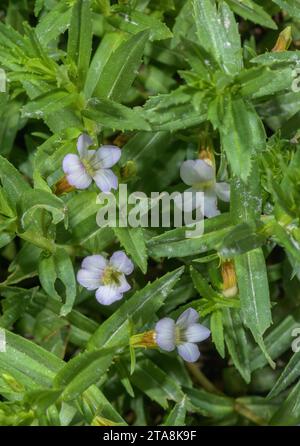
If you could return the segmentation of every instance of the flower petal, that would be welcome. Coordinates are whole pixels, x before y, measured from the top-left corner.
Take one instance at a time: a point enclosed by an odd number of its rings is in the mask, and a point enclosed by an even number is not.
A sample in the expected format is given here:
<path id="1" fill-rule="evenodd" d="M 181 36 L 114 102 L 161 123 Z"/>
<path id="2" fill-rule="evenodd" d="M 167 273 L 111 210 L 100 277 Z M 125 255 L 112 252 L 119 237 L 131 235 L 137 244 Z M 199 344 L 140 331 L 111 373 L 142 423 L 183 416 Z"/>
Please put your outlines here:
<path id="1" fill-rule="evenodd" d="M 87 148 L 93 144 L 93 142 L 92 140 L 89 136 L 85 134 L 81 134 L 78 139 L 77 142 L 77 149 L 80 155 L 80 156 L 85 157 L 85 156 L 87 152 Z"/>
<path id="2" fill-rule="evenodd" d="M 97 301 L 103 305 L 110 305 L 115 302 L 122 299 L 123 295 L 116 286 L 107 285 L 105 286 L 100 286 L 96 292 L 96 297 Z"/>
<path id="3" fill-rule="evenodd" d="M 103 168 L 110 168 L 116 164 L 119 160 L 121 156 L 121 151 L 119 147 L 111 145 L 106 145 L 101 147 L 100 147 L 97 152 L 97 157 L 101 164 L 102 169 Z"/>
<path id="4" fill-rule="evenodd" d="M 201 208 L 202 213 L 203 212 L 202 208 L 203 202 L 203 198 L 202 194 L 201 196 L 199 195 L 204 193 L 203 192 L 192 187 L 185 190 L 184 193 L 179 193 L 175 196 L 174 201 L 175 204 L 177 208 L 187 213 L 191 212 L 197 208 Z"/>
<path id="5" fill-rule="evenodd" d="M 220 212 L 217 208 L 217 198 L 215 190 L 213 188 L 205 191 L 204 200 L 204 215 L 209 218 L 211 218 L 220 214 Z"/>
<path id="6" fill-rule="evenodd" d="M 77 280 L 81 286 L 82 286 L 88 290 L 94 290 L 98 288 L 101 284 L 101 275 L 97 274 L 97 271 L 95 270 L 80 269 L 77 274 Z"/>
<path id="7" fill-rule="evenodd" d="M 77 274 L 77 282 L 84 287 L 89 290 L 93 290 L 98 289 L 102 282 L 101 278 L 102 280 L 103 271 L 107 263 L 106 259 L 100 255 L 93 255 L 85 258 L 82 263 L 80 269 Z"/>
<path id="8" fill-rule="evenodd" d="M 127 256 L 124 251 L 117 251 L 111 256 L 110 261 L 110 263 L 116 270 L 125 274 L 126 275 L 128 275 L 132 273 L 134 269 L 134 265 L 132 261 Z"/>
<path id="9" fill-rule="evenodd" d="M 110 170 L 108 169 L 100 169 L 94 174 L 93 178 L 100 190 L 104 192 L 110 192 L 111 189 L 117 189 L 118 187 L 118 180 L 117 176 Z"/>
<path id="10" fill-rule="evenodd" d="M 107 261 L 102 255 L 93 255 L 85 257 L 80 267 L 91 270 L 95 270 L 99 272 L 104 270 L 104 269 L 107 265 L 108 262 Z"/>
<path id="11" fill-rule="evenodd" d="M 123 273 L 120 279 L 120 285 L 118 287 L 119 292 L 124 293 L 130 290 L 131 289 L 131 285 L 128 283 L 124 275 Z"/>
<path id="12" fill-rule="evenodd" d="M 221 182 L 216 184 L 216 193 L 219 198 L 223 201 L 228 202 L 230 201 L 230 186 L 228 183 L 224 182 Z"/>
<path id="13" fill-rule="evenodd" d="M 200 342 L 206 339 L 210 336 L 210 330 L 204 326 L 198 323 L 194 323 L 196 324 L 189 325 L 185 332 L 185 337 L 188 342 L 190 342 L 195 343 Z"/>
<path id="14" fill-rule="evenodd" d="M 200 355 L 200 352 L 198 347 L 196 344 L 187 342 L 177 347 L 179 355 L 186 361 L 189 362 L 195 362 L 199 359 Z"/>
<path id="15" fill-rule="evenodd" d="M 156 342 L 159 347 L 163 350 L 168 351 L 173 351 L 175 348 L 175 323 L 173 319 L 169 318 L 166 317 L 157 322 L 155 328 L 156 338 Z"/>
<path id="16" fill-rule="evenodd" d="M 199 160 L 189 160 L 182 163 L 180 170 L 180 176 L 184 183 L 191 186 L 200 183 L 214 180 L 214 171 L 212 167 L 203 160 L 197 159 Z"/>
<path id="17" fill-rule="evenodd" d="M 197 311 L 192 308 L 189 308 L 183 312 L 179 317 L 176 322 L 176 326 L 180 327 L 182 329 L 186 329 L 191 325 L 196 323 L 199 319 L 199 315 Z"/>
<path id="18" fill-rule="evenodd" d="M 78 156 L 74 154 L 67 154 L 64 158 L 62 165 L 63 170 L 66 175 L 67 180 L 69 184 L 79 189 L 86 189 L 91 183 L 92 179 L 87 173 Z"/>

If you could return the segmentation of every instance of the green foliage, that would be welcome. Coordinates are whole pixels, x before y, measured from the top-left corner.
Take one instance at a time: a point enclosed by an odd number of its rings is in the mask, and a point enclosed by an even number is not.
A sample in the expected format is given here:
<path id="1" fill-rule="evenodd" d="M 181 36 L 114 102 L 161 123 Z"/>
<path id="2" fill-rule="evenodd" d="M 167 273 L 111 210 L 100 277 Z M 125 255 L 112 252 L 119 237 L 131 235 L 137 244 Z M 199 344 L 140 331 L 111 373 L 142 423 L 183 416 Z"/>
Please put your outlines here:
<path id="1" fill-rule="evenodd" d="M 3 1 L 0 17 L 0 342 L 5 338 L 5 350 L 0 343 L 0 425 L 150 425 L 175 426 L 190 425 L 295 425 L 300 423 L 300 286 L 300 184 L 299 81 L 300 1 L 273 0 L 266 2 L 250 0 L 135 0 L 121 1 L 65 0 L 39 1 Z M 230 186 L 230 203 L 218 200 L 219 214 L 204 220 L 203 235 L 187 236 L 190 226 L 154 225 L 147 227 L 99 226 L 95 217 L 103 205 L 97 199 L 99 189 L 94 182 L 85 191 L 66 184 L 62 164 L 66 154 L 77 154 L 76 141 L 83 132 L 91 136 L 94 150 L 103 145 L 118 145 L 121 149 L 121 160 L 112 168 L 120 184 L 126 184 L 129 192 L 139 191 L 147 194 L 148 204 L 156 204 L 151 194 L 187 190 L 180 177 L 180 165 L 186 160 L 204 159 L 212 164 L 216 180 L 201 186 L 206 194 L 225 181 Z M 93 255 L 109 256 L 122 249 L 134 263 L 134 272 L 127 278 L 131 288 L 120 300 L 109 306 L 99 304 L 92 292 L 79 285 L 76 277 L 83 258 Z M 211 338 L 200 345 L 201 357 L 194 365 L 185 363 L 176 350 L 170 353 L 158 348 L 154 331 L 158 320 L 167 316 L 175 319 L 188 307 L 198 311 L 201 324 L 210 329 Z M 283 29 L 293 42 L 282 40 Z M 120 192 L 112 191 L 117 200 Z"/>

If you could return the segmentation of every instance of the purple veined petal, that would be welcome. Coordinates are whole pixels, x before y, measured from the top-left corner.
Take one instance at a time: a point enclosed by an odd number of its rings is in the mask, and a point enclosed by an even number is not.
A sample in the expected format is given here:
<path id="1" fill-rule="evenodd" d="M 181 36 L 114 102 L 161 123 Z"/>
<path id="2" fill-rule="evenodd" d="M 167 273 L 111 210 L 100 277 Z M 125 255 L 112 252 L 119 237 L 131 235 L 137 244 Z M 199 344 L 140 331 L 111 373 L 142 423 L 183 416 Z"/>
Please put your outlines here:
<path id="1" fill-rule="evenodd" d="M 215 187 L 218 198 L 225 202 L 229 202 L 230 200 L 230 186 L 228 183 L 224 182 L 219 182 L 221 183 L 217 183 Z"/>
<path id="2" fill-rule="evenodd" d="M 99 273 L 103 272 L 104 268 L 107 266 L 108 262 L 102 255 L 92 255 L 84 258 L 82 262 L 81 267 L 86 269 L 99 271 Z"/>
<path id="3" fill-rule="evenodd" d="M 180 174 L 182 181 L 186 184 L 190 186 L 200 183 L 205 183 L 214 179 L 214 171 L 212 167 L 207 163 L 202 160 L 198 159 L 196 160 L 189 160 L 182 163 L 180 170 Z"/>
<path id="4" fill-rule="evenodd" d="M 84 190 L 82 189 L 87 189 L 90 185 L 92 181 L 92 178 L 87 174 L 85 170 L 78 174 L 67 174 L 66 177 L 69 184 L 77 189 Z"/>
<path id="5" fill-rule="evenodd" d="M 123 298 L 123 294 L 121 293 L 117 287 L 111 285 L 108 285 L 104 286 L 100 286 L 96 292 L 96 297 L 97 301 L 103 305 L 110 305 L 115 302 L 122 299 Z"/>
<path id="6" fill-rule="evenodd" d="M 83 169 L 84 171 L 84 167 L 82 164 L 78 155 L 74 154 L 67 154 L 64 158 L 62 164 L 62 168 L 65 174 L 74 174 L 82 172 Z"/>
<path id="7" fill-rule="evenodd" d="M 217 207 L 217 198 L 216 194 L 215 189 L 212 188 L 205 191 L 204 200 L 204 214 L 207 218 L 211 218 L 220 214 L 220 212 Z"/>
<path id="8" fill-rule="evenodd" d="M 187 342 L 195 343 L 203 341 L 209 337 L 210 335 L 210 330 L 206 327 L 198 323 L 196 323 L 188 326 L 185 332 L 185 338 Z"/>
<path id="9" fill-rule="evenodd" d="M 77 274 L 77 280 L 79 284 L 88 290 L 94 290 L 98 288 L 101 284 L 101 275 L 98 274 L 96 270 L 80 269 Z"/>
<path id="10" fill-rule="evenodd" d="M 116 270 L 125 274 L 125 275 L 129 275 L 133 272 L 134 268 L 134 264 L 133 263 L 128 257 L 125 253 L 124 251 L 116 251 L 111 257 L 109 262 Z"/>
<path id="11" fill-rule="evenodd" d="M 161 349 L 169 352 L 174 350 L 175 348 L 175 323 L 173 319 L 169 318 L 166 317 L 157 322 L 155 328 L 156 338 L 156 342 L 157 344 Z"/>
<path id="12" fill-rule="evenodd" d="M 93 178 L 95 182 L 99 188 L 102 192 L 110 192 L 111 189 L 117 189 L 118 187 L 118 179 L 117 177 L 111 170 L 107 169 L 100 169 L 94 174 Z"/>
<path id="13" fill-rule="evenodd" d="M 77 144 L 77 149 L 81 157 L 85 157 L 86 153 L 87 153 L 87 148 L 93 144 L 93 142 L 91 138 L 87 135 L 86 134 L 82 134 L 78 137 Z"/>
<path id="14" fill-rule="evenodd" d="M 192 308 L 189 308 L 183 312 L 178 318 L 175 325 L 182 329 L 186 329 L 191 325 L 196 323 L 199 319 L 199 315 L 197 311 Z"/>
<path id="15" fill-rule="evenodd" d="M 118 289 L 120 293 L 124 293 L 130 290 L 131 289 L 131 285 L 128 283 L 126 278 L 124 274 L 122 274 L 122 275 L 119 280 L 120 280 L 120 285 L 119 283 Z"/>
<path id="16" fill-rule="evenodd" d="M 119 160 L 121 156 L 121 151 L 119 147 L 111 145 L 104 145 L 97 150 L 97 158 L 100 162 L 101 163 L 101 167 L 106 169 L 110 168 L 116 164 Z"/>
<path id="17" fill-rule="evenodd" d="M 189 362 L 195 362 L 199 359 L 200 355 L 200 353 L 199 349 L 197 345 L 193 343 L 192 343 L 187 342 L 182 344 L 177 347 L 179 355 L 186 361 Z"/>
<path id="18" fill-rule="evenodd" d="M 67 154 L 64 158 L 62 165 L 63 170 L 70 185 L 75 187 L 78 189 L 85 189 L 89 187 L 92 181 L 91 177 L 87 173 L 85 169 L 78 156 L 74 154 Z"/>

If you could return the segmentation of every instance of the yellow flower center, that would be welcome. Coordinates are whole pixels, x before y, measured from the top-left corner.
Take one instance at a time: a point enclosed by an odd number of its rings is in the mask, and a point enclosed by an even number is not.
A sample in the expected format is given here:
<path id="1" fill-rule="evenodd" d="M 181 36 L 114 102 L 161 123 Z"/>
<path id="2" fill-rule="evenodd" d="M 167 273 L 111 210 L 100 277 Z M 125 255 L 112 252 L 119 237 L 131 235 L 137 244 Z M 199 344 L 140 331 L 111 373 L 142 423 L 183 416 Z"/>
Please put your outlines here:
<path id="1" fill-rule="evenodd" d="M 83 158 L 82 160 L 81 158 L 81 163 L 82 163 L 85 169 L 89 176 L 90 174 L 91 178 L 95 173 L 95 171 L 91 164 L 89 160 Z"/>
<path id="2" fill-rule="evenodd" d="M 119 286 L 120 284 L 120 277 L 122 273 L 121 273 L 110 266 L 109 266 L 105 268 L 102 278 L 102 283 L 105 285 L 115 285 Z"/>

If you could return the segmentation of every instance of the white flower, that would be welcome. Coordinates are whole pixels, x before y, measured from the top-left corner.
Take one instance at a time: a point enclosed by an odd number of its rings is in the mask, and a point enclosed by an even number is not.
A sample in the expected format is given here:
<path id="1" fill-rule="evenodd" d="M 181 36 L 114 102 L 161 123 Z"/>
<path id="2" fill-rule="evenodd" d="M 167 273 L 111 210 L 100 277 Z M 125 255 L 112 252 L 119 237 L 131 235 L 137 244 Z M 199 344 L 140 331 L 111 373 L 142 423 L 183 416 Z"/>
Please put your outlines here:
<path id="1" fill-rule="evenodd" d="M 89 290 L 96 290 L 96 298 L 98 302 L 104 305 L 109 305 L 116 301 L 122 299 L 124 293 L 131 289 L 131 287 L 125 277 L 133 272 L 135 266 L 123 251 L 117 251 L 111 257 L 109 261 L 100 255 L 92 255 L 85 258 L 82 263 L 80 269 L 77 274 L 77 279 L 80 285 Z"/>
<path id="2" fill-rule="evenodd" d="M 78 189 L 85 189 L 89 187 L 93 179 L 101 191 L 108 192 L 112 189 L 117 189 L 118 185 L 118 180 L 115 174 L 109 169 L 119 161 L 121 155 L 121 151 L 118 147 L 110 145 L 105 145 L 96 150 L 88 150 L 88 146 L 92 145 L 92 141 L 88 136 L 83 134 L 78 138 L 77 147 L 79 155 L 73 154 L 66 155 L 63 161 L 62 167 L 67 179 L 68 183 Z"/>
<path id="3" fill-rule="evenodd" d="M 212 166 L 205 161 L 200 159 L 195 160 L 189 160 L 182 163 L 180 171 L 180 175 L 183 182 L 192 187 L 186 190 L 186 192 L 192 192 L 192 200 L 190 204 L 190 210 L 194 210 L 197 206 L 196 197 L 196 192 L 204 192 L 204 210 L 201 212 L 208 218 L 221 214 L 217 208 L 217 196 L 223 201 L 229 202 L 230 198 L 230 185 L 224 182 L 216 183 L 214 170 Z"/>
<path id="4" fill-rule="evenodd" d="M 210 330 L 204 326 L 198 323 L 199 315 L 194 309 L 190 308 L 182 313 L 175 323 L 173 319 L 166 317 L 157 322 L 155 327 L 156 339 L 156 343 L 161 349 L 169 352 L 174 350 L 176 347 L 180 356 L 187 362 L 196 362 L 200 356 L 200 352 L 196 343 L 200 342 L 206 339 L 210 336 Z"/>

